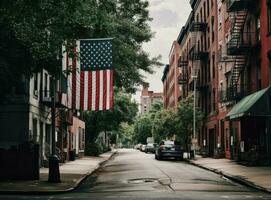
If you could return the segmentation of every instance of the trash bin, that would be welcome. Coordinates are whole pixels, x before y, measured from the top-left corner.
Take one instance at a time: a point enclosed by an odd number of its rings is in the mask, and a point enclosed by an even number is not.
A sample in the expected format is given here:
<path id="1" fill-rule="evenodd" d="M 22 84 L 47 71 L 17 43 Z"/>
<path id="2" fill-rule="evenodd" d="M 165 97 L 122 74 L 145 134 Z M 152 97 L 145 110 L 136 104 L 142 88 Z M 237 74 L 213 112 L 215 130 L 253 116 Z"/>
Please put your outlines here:
<path id="1" fill-rule="evenodd" d="M 76 156 L 75 151 L 76 150 L 73 150 L 69 151 L 69 159 L 70 161 L 74 161 Z"/>

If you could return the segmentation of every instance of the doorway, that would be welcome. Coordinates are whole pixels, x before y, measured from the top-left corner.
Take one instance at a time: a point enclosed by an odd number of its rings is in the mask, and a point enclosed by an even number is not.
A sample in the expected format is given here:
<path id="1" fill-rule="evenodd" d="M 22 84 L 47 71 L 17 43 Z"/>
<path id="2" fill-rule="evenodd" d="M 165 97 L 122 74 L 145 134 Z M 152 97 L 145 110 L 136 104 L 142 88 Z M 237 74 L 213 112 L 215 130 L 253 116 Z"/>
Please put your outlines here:
<path id="1" fill-rule="evenodd" d="M 211 129 L 209 129 L 209 156 L 212 157 L 214 156 L 215 140 L 215 129 L 213 128 Z"/>

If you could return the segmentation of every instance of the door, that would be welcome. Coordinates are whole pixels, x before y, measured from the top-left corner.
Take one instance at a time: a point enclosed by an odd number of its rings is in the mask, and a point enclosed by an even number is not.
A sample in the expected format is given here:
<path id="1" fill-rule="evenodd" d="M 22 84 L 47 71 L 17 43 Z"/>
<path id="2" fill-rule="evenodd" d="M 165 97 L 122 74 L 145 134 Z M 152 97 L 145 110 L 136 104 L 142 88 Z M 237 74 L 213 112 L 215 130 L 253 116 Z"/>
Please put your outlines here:
<path id="1" fill-rule="evenodd" d="M 209 129 L 209 156 L 212 157 L 214 156 L 215 140 L 215 129 Z"/>
<path id="2" fill-rule="evenodd" d="M 220 128 L 221 132 L 221 139 L 220 137 L 221 143 L 221 149 L 224 153 L 225 149 L 225 136 L 224 131 L 225 127 L 224 122 L 225 121 L 221 120 L 221 128 L 220 126 L 221 130 Z"/>
<path id="3" fill-rule="evenodd" d="M 43 145 L 44 131 L 44 123 L 40 122 L 40 128 L 39 143 L 39 147 L 40 153 L 39 151 L 40 157 L 39 155 L 40 159 L 40 166 L 42 166 L 43 158 Z"/>

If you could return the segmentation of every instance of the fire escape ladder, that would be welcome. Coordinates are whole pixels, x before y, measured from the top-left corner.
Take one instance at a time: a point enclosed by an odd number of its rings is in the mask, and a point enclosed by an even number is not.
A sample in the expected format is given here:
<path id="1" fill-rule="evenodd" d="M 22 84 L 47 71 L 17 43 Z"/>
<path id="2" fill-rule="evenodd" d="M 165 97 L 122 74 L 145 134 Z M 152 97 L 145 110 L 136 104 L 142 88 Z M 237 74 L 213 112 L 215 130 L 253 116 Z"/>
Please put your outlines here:
<path id="1" fill-rule="evenodd" d="M 238 93 L 238 85 L 240 76 L 245 67 L 247 63 L 248 52 L 246 48 L 242 48 L 244 44 L 243 37 L 244 26 L 247 18 L 248 12 L 247 8 L 242 10 L 239 10 L 234 12 L 234 17 L 230 34 L 231 35 L 230 40 L 228 44 L 228 55 L 231 55 L 233 59 L 233 66 L 231 70 L 230 79 L 230 88 L 229 93 L 232 98 L 233 98 L 237 97 Z"/>
<path id="2" fill-rule="evenodd" d="M 243 41 L 243 33 L 244 25 L 246 21 L 248 13 L 248 10 L 241 10 L 243 11 L 239 11 L 235 12 L 233 21 L 232 26 L 231 32 L 230 33 L 231 37 L 229 43 L 229 47 L 232 48 L 239 48 Z"/>
<path id="3" fill-rule="evenodd" d="M 233 66 L 231 70 L 230 81 L 230 86 L 232 95 L 236 94 L 238 89 L 238 83 L 240 76 L 240 75 L 244 69 L 246 65 L 247 61 L 247 56 L 245 55 L 241 55 L 239 56 L 235 56 L 235 60 Z"/>

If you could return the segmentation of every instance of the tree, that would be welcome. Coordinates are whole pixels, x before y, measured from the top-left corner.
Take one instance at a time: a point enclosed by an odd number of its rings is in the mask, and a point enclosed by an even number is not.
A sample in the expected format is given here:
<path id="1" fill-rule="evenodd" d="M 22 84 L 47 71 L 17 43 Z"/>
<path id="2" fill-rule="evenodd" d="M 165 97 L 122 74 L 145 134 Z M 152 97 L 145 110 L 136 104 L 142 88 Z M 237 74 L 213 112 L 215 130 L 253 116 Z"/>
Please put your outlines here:
<path id="1" fill-rule="evenodd" d="M 138 143 L 146 144 L 147 138 L 152 136 L 152 125 L 150 117 L 147 115 L 142 115 L 144 116 L 140 116 L 135 120 L 134 127 L 134 140 Z"/>
<path id="2" fill-rule="evenodd" d="M 99 133 L 103 131 L 118 131 L 122 122 L 125 122 L 129 124 L 132 124 L 136 116 L 138 109 L 137 103 L 131 99 L 131 95 L 128 94 L 120 90 L 119 90 L 115 92 L 114 101 L 114 109 L 112 110 L 103 111 L 95 112 L 84 112 L 83 115 L 86 125 L 86 141 L 91 142 L 95 141 Z"/>
<path id="3" fill-rule="evenodd" d="M 153 121 L 154 125 L 154 137 L 156 142 L 160 142 L 160 140 L 167 139 L 165 138 L 171 137 L 175 134 L 176 130 L 175 132 L 175 115 L 174 111 L 165 109 L 163 109 L 156 112 L 155 117 Z"/>
<path id="4" fill-rule="evenodd" d="M 186 145 L 186 149 L 189 150 L 189 144 L 191 144 L 191 139 L 193 132 L 193 117 L 194 107 L 193 100 L 193 96 L 188 96 L 188 97 L 184 99 L 179 102 L 178 109 L 176 115 L 176 134 L 179 140 L 180 140 Z M 200 108 L 196 108 L 196 130 L 198 131 L 202 123 L 203 117 L 203 113 L 198 109 Z"/>
<path id="5" fill-rule="evenodd" d="M 143 82 L 140 70 L 152 73 L 152 67 L 156 65 L 160 65 L 157 58 L 150 59 L 148 54 L 142 50 L 142 44 L 150 40 L 153 35 L 148 24 L 150 20 L 148 9 L 148 2 L 141 0 L 68 0 L 39 0 L 35 1 L 19 0 L 7 1 L 9 0 L 2 0 L 0 3 L 0 24 L 1 28 L 0 33 L 0 66 L 4 66 L 4 68 L 14 81 L 18 81 L 22 75 L 29 76 L 34 72 L 43 67 L 53 74 L 61 73 L 61 47 L 67 40 L 66 46 L 70 53 L 75 44 L 74 40 L 82 38 L 92 38 L 107 37 L 114 38 L 113 61 L 115 69 L 115 86 L 124 88 L 129 92 L 134 92 L 137 85 Z M 11 87 L 7 85 L 5 91 L 9 92 Z M 11 82 L 5 81 L 5 82 L 14 84 Z"/>
<path id="6" fill-rule="evenodd" d="M 134 128 L 133 124 L 129 124 L 126 122 L 122 122 L 120 125 L 120 127 L 117 134 L 119 138 L 119 141 L 118 142 L 122 144 L 123 147 L 131 147 L 131 145 L 134 145 L 134 139 L 133 141 L 134 132 Z"/>

